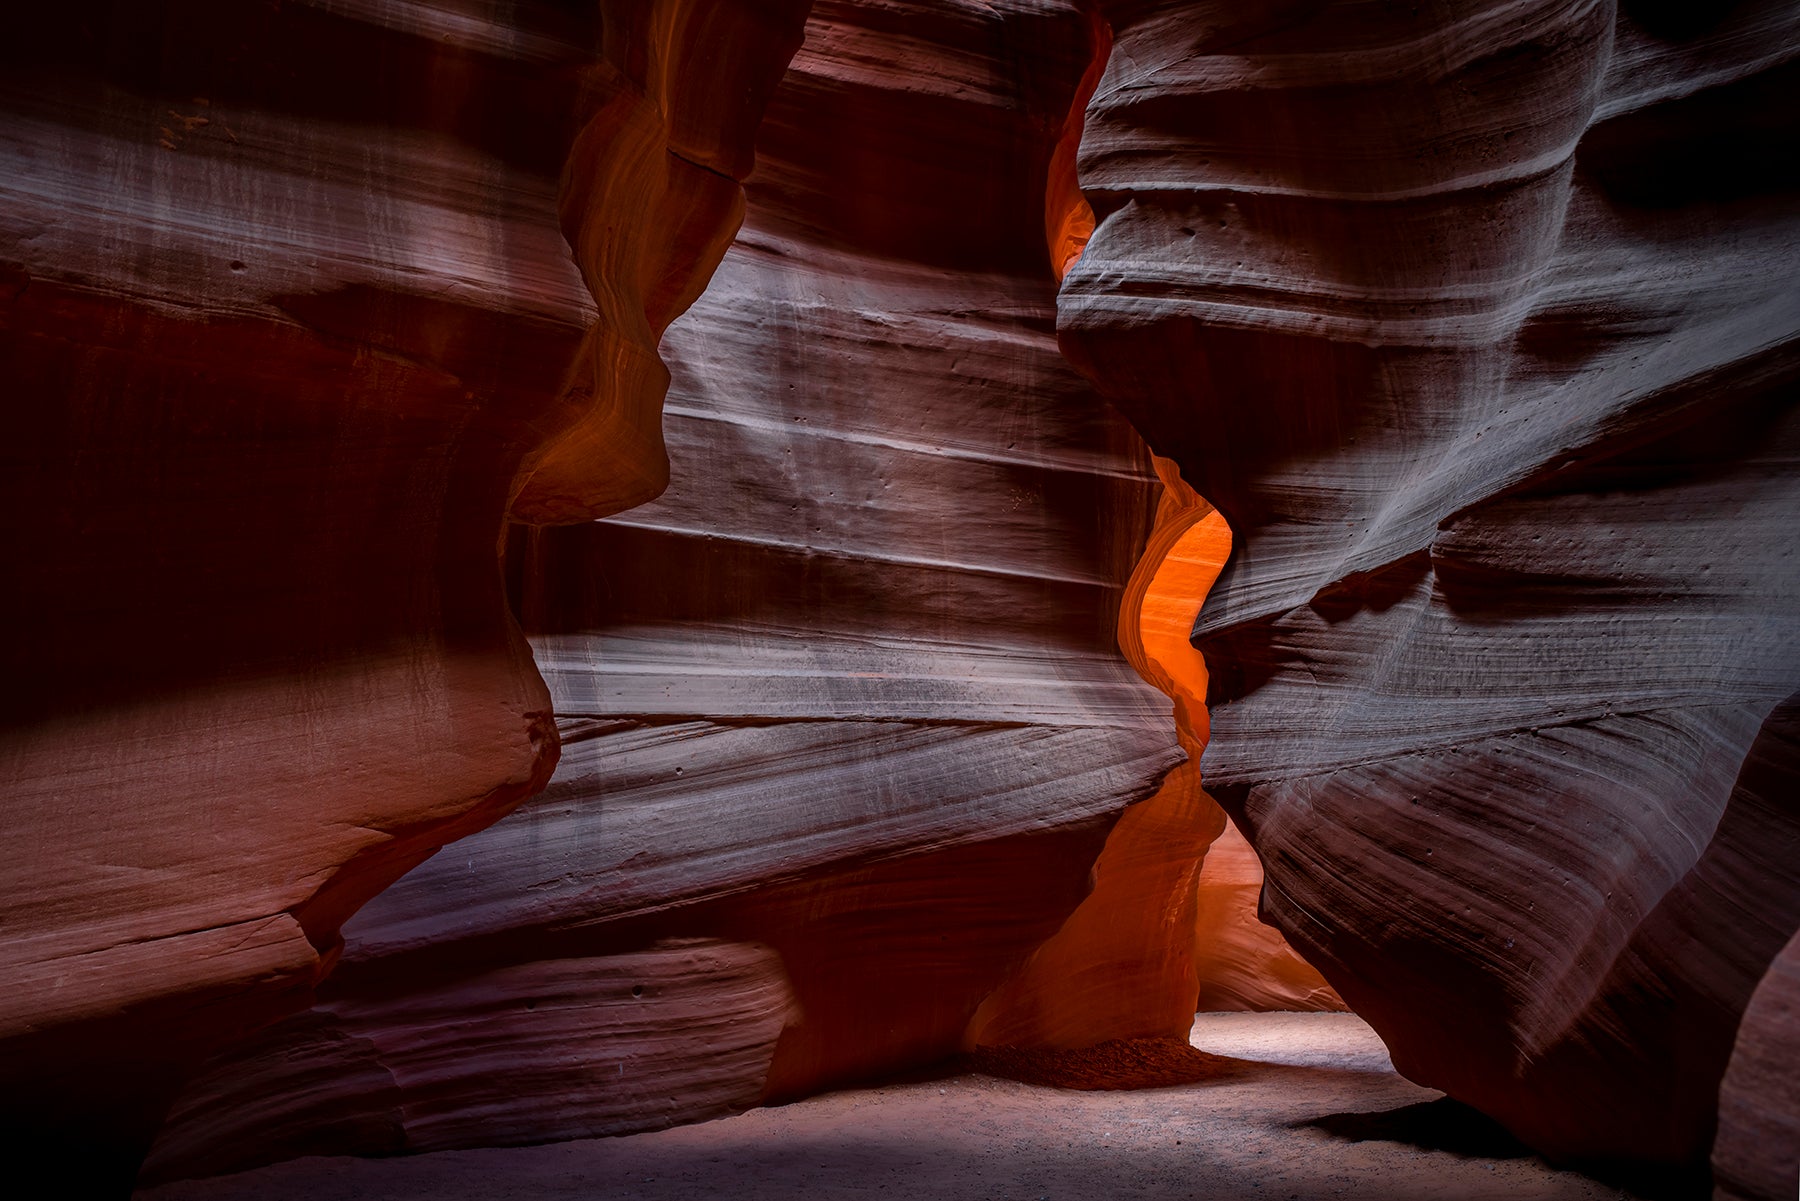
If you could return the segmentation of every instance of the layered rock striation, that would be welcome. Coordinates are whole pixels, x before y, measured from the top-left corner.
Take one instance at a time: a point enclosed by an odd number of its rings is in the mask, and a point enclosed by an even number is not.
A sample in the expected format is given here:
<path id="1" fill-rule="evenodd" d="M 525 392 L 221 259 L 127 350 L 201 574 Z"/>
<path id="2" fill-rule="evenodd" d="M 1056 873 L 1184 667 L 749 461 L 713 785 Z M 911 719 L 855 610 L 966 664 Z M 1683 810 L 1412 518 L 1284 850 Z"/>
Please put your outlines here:
<path id="1" fill-rule="evenodd" d="M 1166 697 L 1140 679 L 1117 649 L 1121 599 L 1154 514 L 1159 484 L 1137 437 L 1062 360 L 1054 340 L 1054 284 L 1044 247 L 1045 177 L 1091 49 L 1092 25 L 1072 4 L 943 4 L 819 4 L 762 124 L 745 226 L 703 295 L 660 343 L 674 378 L 663 422 L 674 474 L 661 499 L 596 524 L 515 531 L 507 564 L 515 601 L 553 696 L 564 752 L 550 786 L 503 821 L 446 849 L 370 903 L 347 928 L 344 961 L 313 1010 L 220 1057 L 191 1087 L 160 1143 L 152 1175 L 206 1173 L 303 1152 L 424 1150 L 650 1129 L 930 1061 L 958 1051 L 979 1005 L 1077 909 L 1110 831 L 1182 761 Z M 1162 936 L 1179 951 L 1167 1027 L 1192 1020 L 1192 852 L 1182 864 L 1188 924 Z M 697 944 L 736 966 L 661 989 L 653 978 Z M 1211 815 L 1191 805 L 1170 818 L 1202 850 Z M 504 1080 L 470 1068 L 491 1056 L 509 1061 Z M 588 1031 L 573 1066 L 564 1062 L 569 1029 Z M 718 1054 L 720 1027 L 734 1029 L 741 1053 Z M 325 1127 L 307 1117 L 324 1111 L 356 1116 Z"/>
<path id="2" fill-rule="evenodd" d="M 2 761 L 9 787 L 0 1074 L 9 1139 L 119 1185 L 195 1063 L 150 1171 L 167 1178 L 316 1152 L 389 1152 L 578 1137 L 687 1121 L 996 1043 L 1049 1049 L 1179 1031 L 1199 1004 L 1351 1004 L 1379 1028 L 1404 1073 L 1482 1108 L 1550 1155 L 1715 1169 L 1722 1197 L 1791 1196 L 1793 949 L 1800 908 L 1795 736 L 1796 330 L 1796 10 L 1759 0 L 1710 13 L 1588 0 L 1429 5 L 1003 0 L 610 0 L 602 5 L 169 0 L 33 10 L 0 53 L 0 342 L 17 396 L 0 419 L 8 555 L 33 577 L 9 593 Z M 1244 918 L 1252 894 L 1322 976 Z"/>
<path id="3" fill-rule="evenodd" d="M 1778 1198 L 1800 1190 L 1800 1061 L 1792 1031 L 1800 1021 L 1800 938 L 1797 934 L 1778 955 L 1753 994 L 1745 1011 L 1720 1092 L 1719 1132 L 1711 1155 L 1718 1201 Z"/>
<path id="4" fill-rule="evenodd" d="M 1800 577 L 1792 551 L 1800 293 L 1792 287 L 1793 204 L 1794 8 L 1750 3 L 1704 20 L 1600 3 L 1332 7 L 1104 4 L 1115 46 L 1088 113 L 1078 168 L 1098 226 L 1058 297 L 1064 349 L 1231 525 L 1234 550 L 1194 629 L 1211 674 L 1206 780 L 1268 867 L 1263 911 L 1384 1036 L 1402 1072 L 1488 1110 L 1537 1147 L 1560 1156 L 1702 1163 L 1732 1036 L 1751 991 L 1800 918 L 1800 859 L 1762 852 L 1791 845 L 1796 818 L 1791 777 L 1778 789 L 1751 781 L 1764 719 L 1800 679 L 1794 648 Z"/>
<path id="5" fill-rule="evenodd" d="M 0 761 L 8 785 L 0 1068 L 8 1146 L 124 1188 L 178 1080 L 213 1046 L 304 1005 L 338 954 L 343 919 L 439 846 L 490 823 L 545 783 L 557 757 L 551 700 L 507 607 L 497 553 L 509 504 L 543 518 L 589 517 L 645 497 L 659 478 L 657 330 L 694 296 L 731 237 L 759 107 L 797 41 L 803 6 L 648 3 L 593 7 L 363 1 L 255 5 L 173 0 L 41 6 L 12 17 L 0 89 L 0 345 L 12 391 L 0 423 L 6 557 L 22 575 L 6 593 Z M 571 463 L 567 447 L 603 427 L 610 453 Z"/>

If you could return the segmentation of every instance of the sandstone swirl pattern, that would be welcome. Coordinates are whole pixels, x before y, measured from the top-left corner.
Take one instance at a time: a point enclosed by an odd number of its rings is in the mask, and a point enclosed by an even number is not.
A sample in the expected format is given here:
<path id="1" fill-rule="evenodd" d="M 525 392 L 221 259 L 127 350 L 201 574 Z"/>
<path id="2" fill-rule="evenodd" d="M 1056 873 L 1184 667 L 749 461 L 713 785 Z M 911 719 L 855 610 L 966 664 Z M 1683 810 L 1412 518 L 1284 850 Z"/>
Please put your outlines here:
<path id="1" fill-rule="evenodd" d="M 1099 225 L 1059 295 L 1059 334 L 1070 355 L 1232 525 L 1235 553 L 1194 629 L 1211 670 L 1213 734 L 1202 770 L 1268 866 L 1265 911 L 1388 1041 L 1402 1072 L 1482 1106 L 1542 1150 L 1696 1164 L 1708 1149 L 1719 1080 L 1748 994 L 1800 919 L 1793 778 L 1770 792 L 1748 779 L 1764 717 L 1800 683 L 1795 621 L 1800 289 L 1794 288 L 1797 11 L 1789 4 L 1747 3 L 1708 19 L 1560 1 L 1469 5 L 1108 3 L 1115 47 L 1088 114 L 1078 170 Z"/>
<path id="2" fill-rule="evenodd" d="M 1054 342 L 1054 286 L 1042 238 L 1047 163 L 1089 53 L 1090 23 L 1071 5 L 948 4 L 820 4 L 762 125 L 745 226 L 707 290 L 660 344 L 674 378 L 664 419 L 673 480 L 661 499 L 598 524 L 515 532 L 507 562 L 515 601 L 554 699 L 564 754 L 550 787 L 499 824 L 447 848 L 378 898 L 347 927 L 344 960 L 313 1010 L 219 1060 L 186 1094 L 152 1165 L 158 1175 L 211 1171 L 307 1151 L 414 1150 L 594 1135 L 687 1121 L 956 1052 L 975 1009 L 1078 905 L 1110 828 L 1181 760 L 1167 698 L 1136 676 L 1116 647 L 1119 600 L 1151 522 L 1159 486 L 1140 441 L 1063 361 Z M 689 975 L 671 966 L 700 953 L 721 966 Z M 1192 970 L 1175 1003 L 1192 1015 Z M 741 1053 L 716 1053 L 722 1028 Z M 508 1062 L 502 1077 L 469 1065 Z"/>
<path id="3" fill-rule="evenodd" d="M 562 1138 L 685 1121 L 997 1041 L 1056 1047 L 1184 1023 L 1204 965 L 1212 998 L 1333 999 L 1277 945 L 1257 979 L 1191 930 L 1268 870 L 1262 908 L 1386 1036 L 1403 1071 L 1483 1107 L 1550 1154 L 1715 1166 L 1722 1196 L 1793 1196 L 1795 968 L 1800 902 L 1794 555 L 1800 10 L 1767 0 L 1706 12 L 1665 3 L 1076 0 L 522 0 L 77 3 L 19 13 L 0 52 L 0 350 L 15 391 L 0 418 L 7 557 L 30 577 L 6 592 L 2 768 L 8 785 L 0 1109 L 7 1149 L 122 1190 L 180 1079 L 222 1042 L 163 1128 L 152 1175 L 210 1172 L 309 1151 L 385 1152 Z M 1196 880 L 1199 853 L 1224 822 L 1199 790 L 1199 767 L 1245 836 Z"/>
<path id="4" fill-rule="evenodd" d="M 0 350 L 10 388 L 0 423 L 5 553 L 20 586 L 5 589 L 0 746 L 9 844 L 0 903 L 0 1126 L 17 1163 L 46 1159 L 69 1192 L 126 1187 L 179 1079 L 213 1046 L 297 1008 L 336 959 L 342 920 L 440 845 L 492 822 L 545 783 L 557 757 L 550 698 L 507 607 L 496 555 L 510 504 L 542 520 L 585 518 L 644 498 L 661 476 L 655 334 L 694 296 L 731 238 L 759 108 L 797 42 L 802 6 L 644 2 L 608 7 L 383 0 L 49 4 L 9 13 L 0 78 Z M 601 428 L 609 451 L 571 466 L 563 449 Z"/>

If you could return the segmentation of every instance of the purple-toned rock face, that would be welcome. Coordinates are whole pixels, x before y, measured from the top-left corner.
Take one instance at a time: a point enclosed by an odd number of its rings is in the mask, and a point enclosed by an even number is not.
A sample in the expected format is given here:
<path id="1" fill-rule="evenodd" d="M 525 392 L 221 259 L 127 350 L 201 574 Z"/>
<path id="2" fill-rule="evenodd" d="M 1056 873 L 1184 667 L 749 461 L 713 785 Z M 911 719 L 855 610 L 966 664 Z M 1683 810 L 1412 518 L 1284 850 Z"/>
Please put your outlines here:
<path id="1" fill-rule="evenodd" d="M 1704 13 L 1664 3 L 1137 0 L 151 0 L 83 0 L 17 13 L 0 48 L 0 481 L 14 585 L 6 590 L 0 1110 L 7 1148 L 122 1189 L 160 1127 L 151 1176 L 209 1173 L 302 1153 L 422 1151 L 656 1128 L 918 1064 L 983 1041 L 1057 1047 L 1177 1026 L 1199 996 L 1345 1000 L 1378 1027 L 1403 1072 L 1484 1109 L 1547 1154 L 1716 1171 L 1721 1197 L 1792 1197 L 1794 955 L 1800 907 L 1796 514 L 1800 7 L 1750 0 Z M 1204 746 L 1203 777 L 1243 834 L 1206 874 L 1198 860 L 1225 820 L 1180 759 Z M 1259 868 L 1262 913 L 1313 965 L 1241 929 Z"/>
<path id="2" fill-rule="evenodd" d="M 347 926 L 345 959 L 315 1009 L 217 1061 L 187 1094 L 151 1166 L 155 1175 L 210 1171 L 307 1150 L 432 1149 L 644 1130 L 952 1055 L 978 1006 L 1076 907 L 1113 822 L 1181 760 L 1167 698 L 1134 674 L 1115 641 L 1121 592 L 1147 532 L 1159 486 L 1135 434 L 1063 361 L 1054 342 L 1054 286 L 1042 235 L 1046 163 L 1089 53 L 1087 21 L 1069 4 L 1019 11 L 997 28 L 985 5 L 930 2 L 889 13 L 864 5 L 820 5 L 761 128 L 745 226 L 705 292 L 660 344 L 673 375 L 664 425 L 673 481 L 661 499 L 598 524 L 516 532 L 507 567 L 562 729 L 563 760 L 547 791 L 486 831 L 448 847 L 370 904 Z M 570 1009 L 611 1014 L 616 978 L 675 938 L 772 964 L 784 998 L 751 972 L 692 978 L 680 993 L 639 998 L 634 1020 L 662 1040 L 646 1052 L 637 1026 L 609 1024 L 593 1037 L 620 1071 L 573 1093 L 555 1070 Z M 519 985 L 504 1027 L 488 1020 L 492 980 L 577 958 L 594 970 L 563 977 L 564 1001 L 525 1010 Z M 506 1106 L 439 1028 L 463 1014 L 475 1058 L 504 1039 L 515 1065 Z M 734 1057 L 713 1048 L 730 1014 L 775 1007 L 770 1036 Z M 372 1114 L 322 1139 L 304 1120 L 335 1086 L 337 1109 Z M 1035 85 L 1009 78 L 1014 60 L 1041 64 Z"/>
<path id="3" fill-rule="evenodd" d="M 1727 1071 L 1720 1088 L 1719 1127 L 1712 1158 L 1719 1201 L 1780 1198 L 1800 1192 L 1800 1042 L 1792 1035 L 1800 1020 L 1800 937 L 1797 933 L 1771 965 L 1746 1008 Z"/>
<path id="4" fill-rule="evenodd" d="M 1236 550 L 1194 631 L 1211 671 L 1212 737 L 1201 768 L 1267 865 L 1263 911 L 1385 1037 L 1402 1072 L 1484 1108 L 1539 1148 L 1560 1156 L 1702 1162 L 1731 1037 L 1750 991 L 1800 918 L 1794 777 L 1763 790 L 1754 780 L 1765 716 L 1800 683 L 1796 636 L 1800 290 L 1794 287 L 1795 7 L 1746 3 L 1703 23 L 1600 4 L 1285 7 L 1146 3 L 1109 6 L 1116 46 L 1089 111 L 1078 167 L 1099 226 L 1058 297 L 1062 346 L 1232 525 Z"/>
<path id="5" fill-rule="evenodd" d="M 478 4 L 165 2 L 48 4 L 9 14 L 0 102 L 0 339 L 9 389 L 0 425 L 8 586 L 1 756 L 8 788 L 0 1064 L 7 1142 L 34 1156 L 68 1144 L 64 1168 L 128 1180 L 171 1090 L 208 1046 L 307 1003 L 349 913 L 440 845 L 490 823 L 543 785 L 556 761 L 551 699 L 508 612 L 496 552 L 511 502 L 538 519 L 582 519 L 647 497 L 661 472 L 657 333 L 698 290 L 730 239 L 759 108 L 797 42 L 802 5 L 758 5 L 698 14 L 675 2 L 590 8 L 524 2 L 498 18 Z M 598 428 L 615 432 L 610 452 L 569 465 L 567 445 Z"/>

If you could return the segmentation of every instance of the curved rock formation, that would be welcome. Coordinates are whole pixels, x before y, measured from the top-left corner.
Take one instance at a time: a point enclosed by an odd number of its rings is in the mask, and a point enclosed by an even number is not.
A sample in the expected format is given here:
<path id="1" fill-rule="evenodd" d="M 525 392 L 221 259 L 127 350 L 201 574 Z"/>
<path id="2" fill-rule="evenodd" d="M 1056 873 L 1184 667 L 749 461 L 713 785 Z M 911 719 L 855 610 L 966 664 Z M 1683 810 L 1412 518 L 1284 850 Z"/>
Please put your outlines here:
<path id="1" fill-rule="evenodd" d="M 1717 1201 L 1775 1201 L 1800 1193 L 1800 1040 L 1793 1035 L 1800 1022 L 1800 937 L 1798 933 L 1775 959 L 1746 1008 L 1720 1092 L 1719 1129 L 1712 1154 Z"/>
<path id="2" fill-rule="evenodd" d="M 0 421 L 12 588 L 1 755 L 10 789 L 0 1066 L 8 1147 L 121 1185 L 182 1074 L 223 1041 L 163 1132 L 152 1174 L 206 1173 L 302 1152 L 415 1150 L 646 1129 L 919 1063 L 972 1043 L 1051 1047 L 1175 1032 L 1199 1003 L 1329 1002 L 1330 987 L 1242 920 L 1248 897 L 1386 1038 L 1402 1071 L 1483 1108 L 1550 1155 L 1717 1169 L 1721 1196 L 1792 1195 L 1785 1093 L 1800 875 L 1795 738 L 1800 292 L 1793 287 L 1800 9 L 1764 0 L 1707 13 L 1644 0 L 1500 0 L 1396 6 L 1361 0 L 821 0 L 791 72 L 805 0 L 114 2 L 27 11 L 0 52 L 0 342 L 16 392 Z"/>
<path id="3" fill-rule="evenodd" d="M 964 1038 L 970 1048 L 1002 1046 L 1070 1051 L 1117 1039 L 1186 1038 L 1196 1010 L 1342 1010 L 1343 1000 L 1258 912 L 1263 873 L 1255 853 L 1202 787 L 1198 765 L 1209 731 L 1206 664 L 1188 640 L 1201 603 L 1230 555 L 1231 533 L 1219 513 L 1185 485 L 1175 464 L 1158 458 L 1155 465 L 1164 485 L 1156 522 L 1120 606 L 1119 646 L 1137 672 L 1173 700 L 1178 741 L 1190 759 L 1170 773 L 1154 796 L 1128 810 L 1110 834 L 1093 870 L 1092 890 L 1055 935 L 981 1005 Z"/>
<path id="4" fill-rule="evenodd" d="M 1792 282 L 1792 145 L 1795 9 L 1750 3 L 1705 23 L 1592 3 L 1378 6 L 1108 3 L 1115 50 L 1088 114 L 1079 171 L 1099 225 L 1058 299 L 1062 346 L 1230 523 L 1237 545 L 1195 628 L 1211 671 L 1212 733 L 1203 773 L 1269 869 L 1263 910 L 1387 1040 L 1405 1074 L 1478 1105 L 1556 1156 L 1703 1162 L 1725 1053 L 1749 991 L 1798 921 L 1795 860 L 1755 854 L 1789 837 L 1794 813 L 1746 802 L 1740 772 L 1766 714 L 1797 684 L 1794 411 L 1800 300 Z"/>
<path id="5" fill-rule="evenodd" d="M 1236 826 L 1228 821 L 1219 837 L 1207 849 L 1204 865 L 1196 882 L 1194 967 L 1198 983 L 1197 1008 L 1201 1013 L 1224 1011 L 1342 1011 L 1348 1006 L 1312 965 L 1298 955 L 1278 931 L 1258 916 L 1265 875 L 1259 858 Z"/>
<path id="6" fill-rule="evenodd" d="M 741 183 L 753 166 L 755 134 L 770 94 L 797 47 L 810 0 L 621 0 L 600 5 L 600 66 L 584 80 L 585 104 L 595 110 L 575 139 L 563 168 L 558 209 L 577 263 L 598 307 L 569 389 L 582 414 L 575 424 L 535 450 L 510 510 L 515 519 L 541 525 L 601 518 L 656 498 L 669 482 L 660 418 L 669 376 L 656 347 L 668 325 L 697 299 L 736 234 L 745 208 Z"/>
<path id="7" fill-rule="evenodd" d="M 1067 1052 L 1115 1039 L 1186 1038 L 1197 1006 L 1234 1009 L 1343 1007 L 1340 999 L 1274 930 L 1254 917 L 1262 878 L 1260 863 L 1239 835 L 1227 844 L 1230 861 L 1203 867 L 1218 837 L 1234 827 L 1202 788 L 1197 764 L 1208 735 L 1206 664 L 1188 641 L 1199 608 L 1231 552 L 1230 530 L 1215 509 L 1186 485 L 1173 461 L 1155 460 L 1163 488 L 1155 523 L 1124 594 L 1117 643 L 1135 671 L 1173 700 L 1177 737 L 1189 761 L 1171 773 L 1153 798 L 1125 813 L 1095 865 L 1092 891 L 1053 938 L 982 1004 L 964 1037 L 967 1047 L 1008 1046 Z M 1074 168 L 1086 111 L 1111 54 L 1111 27 L 1088 9 L 1090 57 L 1052 155 L 1045 187 L 1045 242 L 1060 282 L 1078 260 L 1094 230 L 1094 213 L 1078 186 Z"/>
<path id="8" fill-rule="evenodd" d="M 172 0 L 42 6 L 12 16 L 0 86 L 0 340 L 12 389 L 0 427 L 7 558 L 30 578 L 6 592 L 2 764 L 9 785 L 0 1064 L 7 1146 L 123 1188 L 181 1074 L 211 1046 L 298 1007 L 338 953 L 338 927 L 359 905 L 444 843 L 490 823 L 545 783 L 557 756 L 549 697 L 507 609 L 496 550 L 513 495 L 535 516 L 576 517 L 641 499 L 658 474 L 655 440 L 611 434 L 617 454 L 571 465 L 566 448 L 593 429 L 653 429 L 658 393 L 653 331 L 693 296 L 728 240 L 759 106 L 795 44 L 803 5 L 638 3 L 609 6 L 600 66 L 601 14 L 535 1 L 507 7 L 359 0 L 261 5 Z"/>
<path id="9" fill-rule="evenodd" d="M 1196 890 L 1208 848 L 1227 824 L 1223 812 L 1202 792 L 1197 763 L 1206 739 L 1206 667 L 1187 640 L 1195 614 L 1230 552 L 1230 535 L 1218 513 L 1184 485 L 1174 465 L 1162 459 L 1156 465 L 1164 485 L 1154 528 L 1125 592 L 1119 619 L 1119 646 L 1137 672 L 1173 700 L 1177 737 L 1189 760 L 1168 775 L 1155 795 L 1124 814 L 1094 866 L 1092 892 L 1063 925 L 1010 980 L 984 1001 L 964 1039 L 968 1045 L 1074 1050 L 1112 1039 L 1184 1038 L 1192 1024 L 1200 982 L 1196 962 Z"/>
<path id="10" fill-rule="evenodd" d="M 661 342 L 674 378 L 665 420 L 674 481 L 661 500 L 601 523 L 516 533 L 508 568 L 562 727 L 563 759 L 549 788 L 498 825 L 448 848 L 376 899 L 347 926 L 345 961 L 313 1010 L 217 1061 L 187 1094 L 158 1151 L 154 1174 L 215 1171 L 303 1151 L 417 1150 L 646 1129 L 953 1054 L 978 1004 L 1077 907 L 1109 830 L 1181 760 L 1164 697 L 1138 679 L 1116 649 L 1120 598 L 1151 519 L 1157 484 L 1137 438 L 1062 361 L 1052 335 L 1054 291 L 1042 237 L 1047 162 L 1089 54 L 1089 23 L 1071 4 L 1023 5 L 999 23 L 985 3 L 821 4 L 762 125 L 746 225 L 704 294 Z M 569 1007 L 611 1012 L 613 981 L 666 940 L 700 938 L 738 955 L 771 954 L 792 1001 L 774 1020 L 779 1036 L 723 1058 L 692 1014 L 764 1009 L 774 995 L 760 974 L 693 980 L 694 1007 L 644 993 L 635 1026 L 597 1031 L 591 1061 L 619 1068 L 572 1091 L 553 1065 Z M 511 1039 L 507 1104 L 438 1035 L 452 1013 L 468 1019 L 469 1054 Z M 566 1004 L 526 1008 L 543 965 L 580 962 L 592 970 L 558 975 Z M 310 1134 L 302 1111 L 361 1115 Z M 638 1029 L 652 1029 L 671 1060 L 642 1051 Z M 1175 1006 L 1192 1019 L 1191 965 Z"/>

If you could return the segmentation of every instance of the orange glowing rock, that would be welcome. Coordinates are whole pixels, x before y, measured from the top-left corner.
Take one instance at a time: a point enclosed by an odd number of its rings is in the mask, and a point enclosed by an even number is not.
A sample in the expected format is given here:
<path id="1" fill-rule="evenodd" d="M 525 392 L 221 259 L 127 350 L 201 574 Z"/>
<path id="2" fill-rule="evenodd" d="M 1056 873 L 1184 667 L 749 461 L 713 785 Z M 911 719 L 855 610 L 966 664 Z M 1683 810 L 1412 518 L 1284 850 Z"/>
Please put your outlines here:
<path id="1" fill-rule="evenodd" d="M 1121 649 L 1138 673 L 1173 699 L 1178 738 L 1190 759 L 1170 773 L 1154 796 L 1128 809 L 1110 835 L 1093 872 L 1092 891 L 1066 923 L 1010 980 L 983 1003 L 964 1038 L 967 1046 L 1013 1046 L 1068 1050 L 1122 1038 L 1186 1037 L 1198 1004 L 1223 1008 L 1343 1008 L 1332 991 L 1274 930 L 1255 921 L 1260 869 L 1241 836 L 1230 844 L 1231 862 L 1214 867 L 1208 849 L 1227 827 L 1224 812 L 1202 791 L 1198 763 L 1207 734 L 1206 664 L 1188 640 L 1196 613 L 1231 552 L 1231 534 L 1221 515 L 1184 483 L 1175 464 L 1159 457 L 1154 463 L 1163 487 L 1155 525 L 1121 603 L 1118 633 Z"/>
<path id="2" fill-rule="evenodd" d="M 599 522 L 514 532 L 506 565 L 564 734 L 558 774 L 538 798 L 418 867 L 348 924 L 343 961 L 315 1009 L 215 1058 L 183 1100 L 154 1164 L 170 1176 L 308 1150 L 382 1151 L 396 1136 L 471 1145 L 700 1119 L 718 1099 L 784 1098 L 953 1055 L 980 1003 L 1078 908 L 1110 831 L 1158 813 L 1142 805 L 1181 759 L 1166 700 L 1119 655 L 1117 619 L 1159 490 L 1139 440 L 1062 359 L 1053 335 L 1055 293 L 1042 235 L 1046 164 L 1090 52 L 1088 22 L 1070 6 L 1016 9 L 922 0 L 905 5 L 820 5 L 759 129 L 744 226 L 701 297 L 659 342 L 673 382 L 661 425 L 674 475 L 658 500 Z M 777 1035 L 722 1058 L 692 1013 L 742 1014 L 761 984 L 742 974 L 711 975 L 664 1018 L 666 1095 L 649 1108 L 602 1082 L 564 1095 L 557 1057 L 568 1016 L 532 1009 L 495 1018 L 478 980 L 536 981 L 532 964 L 577 960 L 592 971 L 560 980 L 560 996 L 608 1010 L 604 965 L 654 941 L 698 938 L 767 949 L 792 998 Z M 610 100 L 570 159 L 571 244 L 601 308 L 586 377 L 654 395 L 655 371 L 633 374 L 660 319 L 638 291 L 643 250 L 608 237 L 605 215 L 645 216 L 648 195 L 680 176 L 653 108 Z M 497 1105 L 493 1084 L 456 1068 L 448 1015 L 462 1005 L 472 1057 L 513 1044 L 515 1095 Z M 525 517 L 613 504 L 593 486 L 548 486 L 541 466 L 514 510 Z M 1192 908 L 1192 849 L 1145 903 Z M 1181 969 L 1175 1009 L 1192 1010 L 1191 936 L 1162 939 Z M 1180 812 L 1142 851 L 1164 859 L 1195 824 Z M 388 1112 L 321 1131 L 310 1114 Z M 1007 77 L 1022 62 L 1041 63 L 1024 89 Z M 600 171 L 613 158 L 645 173 Z"/>
<path id="3" fill-rule="evenodd" d="M 1111 28 L 1094 9 L 1086 11 L 1092 54 L 1087 68 L 1082 76 L 1049 163 L 1045 193 L 1045 235 L 1052 268 L 1059 282 L 1078 258 L 1095 228 L 1094 211 L 1079 187 L 1076 164 L 1086 108 L 1094 93 L 1111 52 Z"/>
<path id="4" fill-rule="evenodd" d="M 1197 884 L 1194 959 L 1200 984 L 1197 1007 L 1201 1012 L 1241 1010 L 1344 1010 L 1346 1004 L 1316 970 L 1296 953 L 1276 928 L 1261 921 L 1257 914 L 1264 877 L 1261 862 L 1234 823 L 1227 821 L 1223 832 L 1209 847 Z"/>

